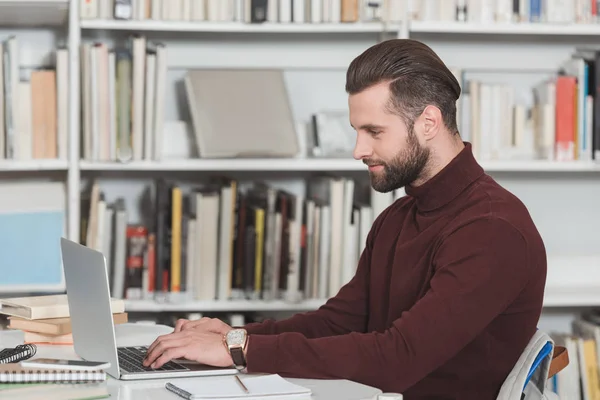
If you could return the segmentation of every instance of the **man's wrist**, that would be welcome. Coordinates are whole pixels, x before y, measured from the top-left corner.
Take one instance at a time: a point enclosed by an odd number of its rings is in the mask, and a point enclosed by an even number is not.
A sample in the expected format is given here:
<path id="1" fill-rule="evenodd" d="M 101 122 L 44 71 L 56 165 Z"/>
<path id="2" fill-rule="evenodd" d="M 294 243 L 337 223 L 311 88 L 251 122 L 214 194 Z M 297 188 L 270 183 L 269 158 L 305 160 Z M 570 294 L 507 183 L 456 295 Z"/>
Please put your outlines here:
<path id="1" fill-rule="evenodd" d="M 228 331 L 224 336 L 223 340 L 233 364 L 238 370 L 242 370 L 246 368 L 247 361 L 246 360 L 246 352 L 248 341 L 248 334 L 244 328 L 235 328 Z"/>

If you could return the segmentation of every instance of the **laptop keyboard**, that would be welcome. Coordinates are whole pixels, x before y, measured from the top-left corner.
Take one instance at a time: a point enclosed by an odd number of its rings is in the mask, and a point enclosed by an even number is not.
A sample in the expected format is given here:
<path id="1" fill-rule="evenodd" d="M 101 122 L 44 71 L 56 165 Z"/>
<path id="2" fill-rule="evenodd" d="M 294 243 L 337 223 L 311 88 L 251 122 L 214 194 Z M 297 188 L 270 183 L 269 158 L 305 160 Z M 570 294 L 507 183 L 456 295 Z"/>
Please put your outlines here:
<path id="1" fill-rule="evenodd" d="M 145 367 L 143 364 L 143 360 L 146 354 L 147 347 L 143 346 L 137 346 L 133 347 L 119 347 L 117 348 L 119 367 L 129 372 L 165 371 L 181 371 L 190 370 L 184 366 L 171 361 L 168 362 L 159 368 L 153 369 L 149 367 Z"/>

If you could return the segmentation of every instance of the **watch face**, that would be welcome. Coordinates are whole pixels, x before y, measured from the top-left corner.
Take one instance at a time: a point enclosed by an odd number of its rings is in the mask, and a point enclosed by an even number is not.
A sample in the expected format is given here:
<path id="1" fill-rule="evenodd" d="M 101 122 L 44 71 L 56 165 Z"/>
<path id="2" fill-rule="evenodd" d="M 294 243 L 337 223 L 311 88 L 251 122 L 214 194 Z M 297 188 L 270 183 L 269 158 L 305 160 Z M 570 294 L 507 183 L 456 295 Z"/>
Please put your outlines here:
<path id="1" fill-rule="evenodd" d="M 227 341 L 228 345 L 232 346 L 233 345 L 237 346 L 239 345 L 243 345 L 245 340 L 246 334 L 245 330 L 241 329 L 236 329 L 229 331 L 227 334 Z"/>

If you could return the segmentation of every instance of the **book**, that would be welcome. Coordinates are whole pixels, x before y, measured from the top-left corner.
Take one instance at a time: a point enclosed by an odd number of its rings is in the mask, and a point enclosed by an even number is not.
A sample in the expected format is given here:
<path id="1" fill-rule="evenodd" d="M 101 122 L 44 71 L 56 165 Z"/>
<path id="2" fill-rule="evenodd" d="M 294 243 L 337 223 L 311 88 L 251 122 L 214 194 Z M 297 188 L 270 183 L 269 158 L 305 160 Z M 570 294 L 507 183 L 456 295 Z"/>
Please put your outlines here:
<path id="1" fill-rule="evenodd" d="M 59 335 L 52 335 L 41 333 L 26 331 L 24 331 L 24 343 L 29 344 L 54 344 L 73 345 L 73 338 L 72 333 L 65 334 Z"/>
<path id="2" fill-rule="evenodd" d="M 310 389 L 295 384 L 288 381 L 276 374 L 267 374 L 269 375 L 249 376 L 227 376 L 193 379 L 185 379 L 169 382 L 165 385 L 166 389 L 188 400 L 235 399 L 242 399 L 246 400 L 257 399 L 262 399 L 266 397 L 293 399 L 310 399 L 312 394 Z"/>
<path id="3" fill-rule="evenodd" d="M 8 328 L 50 335 L 64 335 L 72 333 L 71 320 L 69 317 L 61 318 L 53 318 L 32 320 L 19 317 L 10 316 L 9 321 Z M 128 313 L 119 313 L 117 314 L 113 314 L 113 321 L 115 325 L 129 322 L 128 321 Z"/>
<path id="4" fill-rule="evenodd" d="M 64 318 L 70 316 L 68 302 L 66 294 L 54 295 L 36 296 L 0 299 L 0 314 L 16 316 L 31 320 L 54 318 Z M 111 299 L 111 305 L 112 313 L 125 313 L 125 308 L 123 300 L 115 299 Z"/>
<path id="5" fill-rule="evenodd" d="M 26 368 L 18 363 L 8 363 L 6 364 L 0 364 L 0 383 L 24 383 L 47 382 L 73 383 L 92 382 L 102 382 L 106 381 L 106 372 L 103 370 L 81 371 L 77 370 L 68 370 L 58 369 L 54 370 L 50 368 Z"/>
<path id="6" fill-rule="evenodd" d="M 36 382 L 34 383 L 8 383 L 4 384 L 0 383 L 0 398 L 23 399 L 65 400 L 65 399 L 78 400 L 88 400 L 106 398 L 111 397 L 106 382 L 82 383 L 54 383 L 50 384 L 43 382 Z"/>

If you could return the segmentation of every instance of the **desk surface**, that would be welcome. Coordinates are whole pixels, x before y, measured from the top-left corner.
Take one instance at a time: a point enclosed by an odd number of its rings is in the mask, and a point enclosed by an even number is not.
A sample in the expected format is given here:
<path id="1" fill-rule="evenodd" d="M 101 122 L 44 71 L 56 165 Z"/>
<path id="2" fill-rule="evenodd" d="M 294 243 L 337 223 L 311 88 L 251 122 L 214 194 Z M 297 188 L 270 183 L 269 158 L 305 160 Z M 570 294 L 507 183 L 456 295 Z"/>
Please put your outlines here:
<path id="1" fill-rule="evenodd" d="M 311 389 L 313 394 L 312 399 L 317 400 L 374 400 L 382 392 L 378 389 L 347 380 L 324 380 L 302 379 L 288 379 L 290 381 Z M 166 390 L 164 386 L 168 379 L 129 381 L 119 381 L 109 376 L 107 381 L 112 400 L 181 400 L 180 397 Z M 39 345 L 35 358 L 51 358 L 78 359 L 73 347 L 68 345 Z M 2 336 L 0 333 L 0 348 L 9 347 L 14 347 L 17 343 L 2 340 Z M 209 377 L 192 377 L 187 379 L 212 379 Z M 146 343 L 138 343 L 141 345 Z"/>

